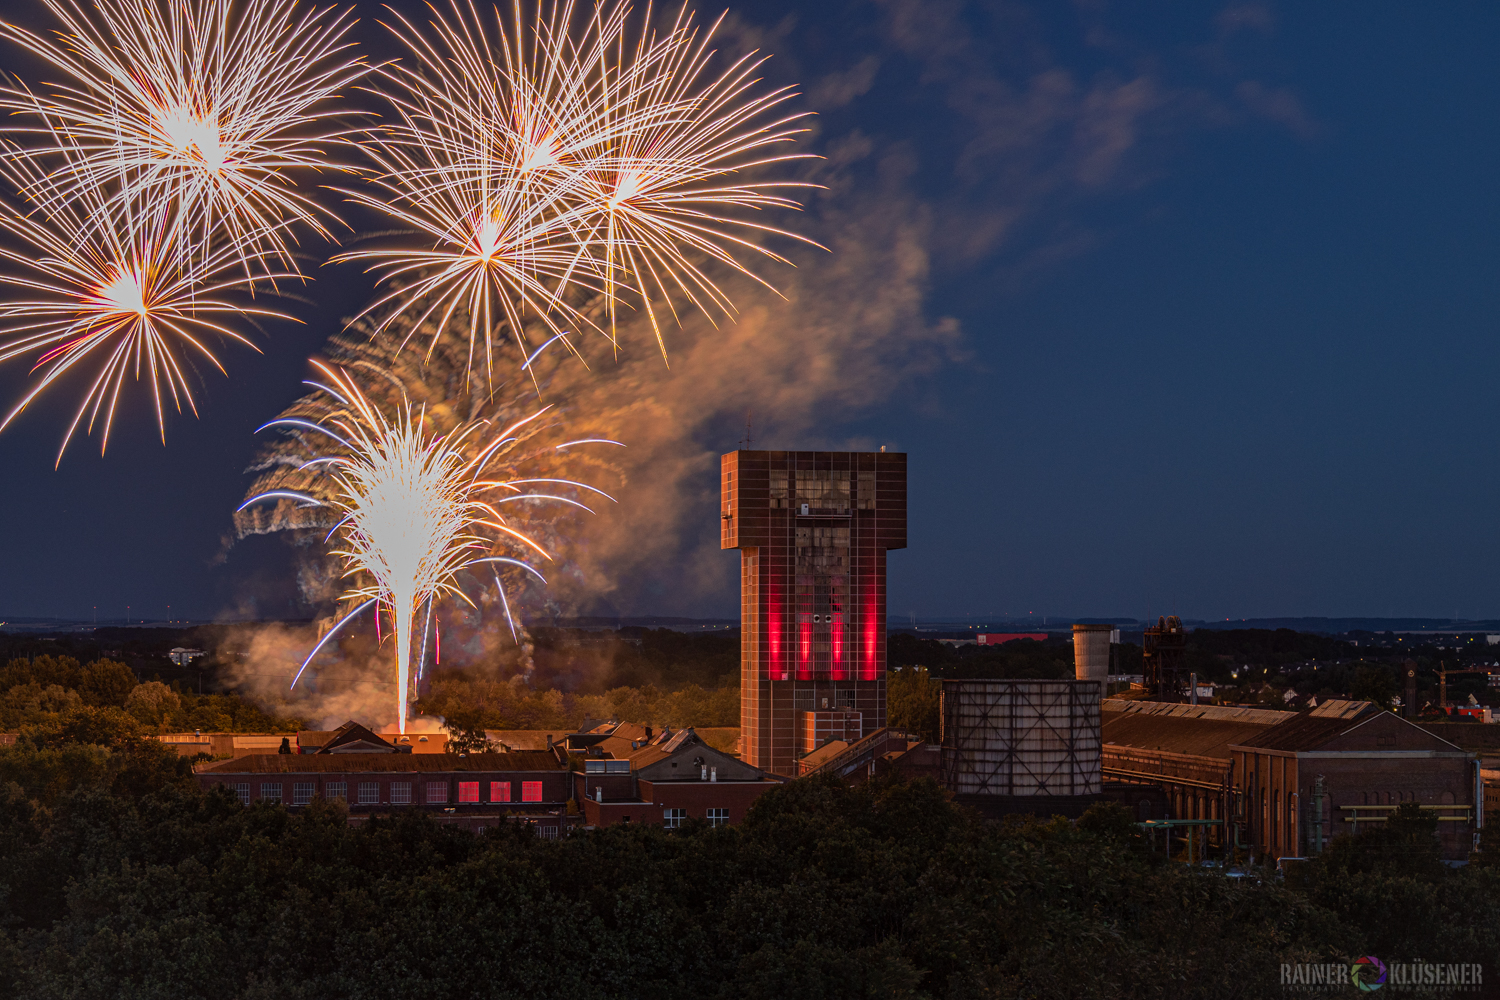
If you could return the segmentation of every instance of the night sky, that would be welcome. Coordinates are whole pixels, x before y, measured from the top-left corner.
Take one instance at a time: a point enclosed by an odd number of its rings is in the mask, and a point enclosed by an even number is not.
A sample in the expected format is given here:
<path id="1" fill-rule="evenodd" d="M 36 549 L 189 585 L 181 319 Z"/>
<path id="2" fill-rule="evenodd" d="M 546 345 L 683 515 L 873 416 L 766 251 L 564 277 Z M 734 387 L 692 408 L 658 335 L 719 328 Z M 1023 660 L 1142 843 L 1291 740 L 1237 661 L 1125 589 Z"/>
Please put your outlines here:
<path id="1" fill-rule="evenodd" d="M 1493 508 L 1500 484 L 1495 397 L 1500 141 L 1500 10 L 1491 4 L 996 4 L 894 0 L 878 3 L 743 3 L 733 6 L 724 47 L 761 45 L 773 53 L 768 80 L 800 83 L 817 120 L 808 148 L 851 165 L 815 214 L 863 193 L 861 213 L 901 213 L 920 283 L 920 337 L 880 340 L 868 391 L 820 395 L 797 418 L 758 414 L 755 447 L 888 447 L 910 453 L 910 548 L 890 558 L 890 615 L 1013 614 L 1220 618 L 1296 615 L 1500 617 Z M 239 347 L 222 352 L 229 377 L 202 371 L 201 419 L 171 418 L 164 448 L 143 404 L 125 407 L 106 456 L 83 438 L 52 468 L 76 395 L 56 392 L 1 435 L 0 615 L 190 618 L 295 614 L 286 545 L 272 538 L 225 546 L 259 427 L 298 394 L 306 359 L 373 291 L 357 266 L 316 268 L 304 302 L 285 303 L 305 324 L 267 326 L 259 355 Z M 722 554 L 722 572 L 684 588 L 666 557 L 590 609 L 639 614 L 734 615 L 736 554 Z M 715 530 L 716 469 L 706 466 L 682 523 L 684 547 L 701 551 Z M 693 431 L 701 449 L 731 450 L 744 430 L 739 404 Z M 383 45 L 376 4 L 364 4 L 360 38 Z M 4 399 L 24 385 L 24 364 L 0 372 Z M 42 27 L 33 4 L 5 3 L 6 15 Z M 26 75 L 33 69 L 6 50 L 0 65 Z M 799 250 L 798 266 L 816 269 L 818 251 Z"/>

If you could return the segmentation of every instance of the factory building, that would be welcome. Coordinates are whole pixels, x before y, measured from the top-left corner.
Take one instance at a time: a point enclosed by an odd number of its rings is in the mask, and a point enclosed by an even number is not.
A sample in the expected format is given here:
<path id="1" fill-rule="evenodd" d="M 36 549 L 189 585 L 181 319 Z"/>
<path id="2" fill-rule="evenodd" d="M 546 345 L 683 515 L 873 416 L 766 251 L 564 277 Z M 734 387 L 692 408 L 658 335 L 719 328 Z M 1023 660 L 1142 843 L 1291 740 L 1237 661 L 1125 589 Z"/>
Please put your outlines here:
<path id="1" fill-rule="evenodd" d="M 303 808 L 317 799 L 344 800 L 352 826 L 411 808 L 423 809 L 439 822 L 479 832 L 503 822 L 526 822 L 542 837 L 558 837 L 572 827 L 632 822 L 678 827 L 691 818 L 717 825 L 739 823 L 757 797 L 784 781 L 708 745 L 690 728 L 675 732 L 619 722 L 590 725 L 583 732 L 565 734 L 539 733 L 538 749 L 459 754 L 425 752 L 352 722 L 329 733 L 311 733 L 301 752 L 260 753 L 198 765 L 195 772 L 204 789 L 223 787 L 247 805 L 258 800 Z"/>
<path id="2" fill-rule="evenodd" d="M 603 826 L 623 822 L 652 823 L 675 829 L 689 819 L 703 820 L 714 826 L 741 822 L 752 803 L 763 793 L 784 781 L 707 744 L 691 729 L 654 731 L 649 727 L 625 723 L 607 723 L 567 737 L 566 752 L 584 755 L 582 770 L 573 770 L 573 791 L 587 826 Z"/>
<path id="3" fill-rule="evenodd" d="M 1137 810 L 1137 820 L 1205 821 L 1206 846 L 1220 850 L 1231 847 L 1259 859 L 1319 854 L 1334 837 L 1384 822 L 1401 802 L 1413 800 L 1436 817 L 1444 857 L 1464 859 L 1484 821 L 1475 808 L 1482 800 L 1482 774 L 1476 756 L 1367 702 L 1329 700 L 1307 714 L 1230 706 L 1107 700 L 1102 704 L 1103 772 L 1105 779 L 1141 794 L 1117 796 Z M 1148 790 L 1165 794 L 1165 816 Z"/>
<path id="4" fill-rule="evenodd" d="M 906 455 L 898 453 L 740 451 L 721 457 L 721 548 L 741 551 L 741 756 L 747 763 L 777 775 L 795 776 L 798 758 L 818 747 L 820 740 L 860 738 L 885 727 L 886 613 L 886 552 L 906 546 Z"/>
<path id="5" fill-rule="evenodd" d="M 1203 830 L 1207 847 L 1220 850 L 1236 836 L 1233 745 L 1258 737 L 1265 730 L 1297 717 L 1296 713 L 1237 706 L 1200 705 L 1108 699 L 1102 705 L 1102 769 L 1105 780 L 1116 784 L 1120 791 L 1116 798 L 1133 811 L 1138 822 L 1170 819 L 1219 821 Z M 1333 702 L 1324 711 L 1335 711 Z"/>
<path id="6" fill-rule="evenodd" d="M 1435 817 L 1444 858 L 1465 859 L 1483 822 L 1481 764 L 1473 755 L 1390 712 L 1371 709 L 1351 717 L 1320 717 L 1315 713 L 1298 716 L 1233 745 L 1235 790 L 1247 843 L 1255 854 L 1274 857 L 1318 854 L 1333 837 L 1385 822 L 1400 804 L 1413 801 Z"/>
<path id="7" fill-rule="evenodd" d="M 390 749 L 307 754 L 257 754 L 199 766 L 196 770 L 199 783 L 206 788 L 224 787 L 246 805 L 259 800 L 295 807 L 307 806 L 316 798 L 346 802 L 351 826 L 413 807 L 424 808 L 445 823 L 477 831 L 507 821 L 529 823 L 540 836 L 555 837 L 578 820 L 567 808 L 572 789 L 566 758 L 548 752 L 476 753 L 465 755 L 403 753 Z"/>

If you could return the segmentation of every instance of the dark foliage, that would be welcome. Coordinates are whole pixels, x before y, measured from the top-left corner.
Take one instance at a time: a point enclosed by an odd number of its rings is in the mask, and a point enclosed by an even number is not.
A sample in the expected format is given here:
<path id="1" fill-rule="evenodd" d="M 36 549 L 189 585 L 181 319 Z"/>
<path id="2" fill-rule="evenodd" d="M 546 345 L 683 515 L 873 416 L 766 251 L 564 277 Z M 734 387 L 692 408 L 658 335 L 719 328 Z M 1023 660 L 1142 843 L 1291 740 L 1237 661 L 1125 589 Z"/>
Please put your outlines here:
<path id="1" fill-rule="evenodd" d="M 599 996 L 669 998 L 1258 998 L 1277 995 L 1280 962 L 1343 959 L 1351 953 L 1500 964 L 1500 872 L 1480 867 L 1453 872 L 1429 864 L 1430 829 L 1404 814 L 1384 830 L 1338 842 L 1307 891 L 1170 864 L 1145 848 L 1124 809 L 1100 805 L 1074 824 L 1056 820 L 988 824 L 953 805 L 931 781 L 879 782 L 853 789 L 833 779 L 805 779 L 765 794 L 738 828 L 618 826 L 548 842 L 508 824 L 475 838 L 414 812 L 351 829 L 340 805 L 318 802 L 298 812 L 198 791 L 183 762 L 121 729 L 108 747 L 47 738 L 0 752 L 0 994 L 7 997 L 424 998 Z"/>
<path id="2" fill-rule="evenodd" d="M 930 742 L 938 742 L 940 735 L 940 703 L 941 683 L 924 667 L 894 668 L 887 673 L 888 726 L 922 736 Z"/>

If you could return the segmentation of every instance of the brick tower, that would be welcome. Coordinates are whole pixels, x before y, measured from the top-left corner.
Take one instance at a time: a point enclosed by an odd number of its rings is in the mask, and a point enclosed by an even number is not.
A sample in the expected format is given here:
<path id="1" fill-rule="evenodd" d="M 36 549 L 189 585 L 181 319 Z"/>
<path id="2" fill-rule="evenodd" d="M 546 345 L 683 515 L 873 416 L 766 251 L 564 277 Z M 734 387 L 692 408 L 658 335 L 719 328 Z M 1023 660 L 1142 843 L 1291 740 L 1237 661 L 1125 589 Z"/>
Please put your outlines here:
<path id="1" fill-rule="evenodd" d="M 721 548 L 741 550 L 742 630 L 741 675 L 741 759 L 776 774 L 796 775 L 798 758 L 829 739 L 848 739 L 886 726 L 886 552 L 906 546 L 906 454 L 896 453 L 741 451 L 725 454 L 721 460 Z"/>

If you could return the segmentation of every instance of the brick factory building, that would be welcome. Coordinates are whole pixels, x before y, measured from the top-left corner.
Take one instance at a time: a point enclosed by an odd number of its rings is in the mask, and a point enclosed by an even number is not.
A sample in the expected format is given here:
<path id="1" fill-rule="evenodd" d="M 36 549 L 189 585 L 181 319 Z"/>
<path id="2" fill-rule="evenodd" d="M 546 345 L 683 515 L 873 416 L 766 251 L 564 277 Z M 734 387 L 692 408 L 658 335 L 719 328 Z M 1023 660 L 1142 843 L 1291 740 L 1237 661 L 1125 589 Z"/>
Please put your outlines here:
<path id="1" fill-rule="evenodd" d="M 568 737 L 567 752 L 584 755 L 582 771 L 573 770 L 574 795 L 580 803 L 586 825 L 603 826 L 621 822 L 659 823 L 671 829 L 691 818 L 717 825 L 739 823 L 755 799 L 783 781 L 702 741 L 692 728 L 654 733 L 651 728 L 627 723 L 611 723 Z"/>
<path id="2" fill-rule="evenodd" d="M 795 776 L 799 757 L 817 748 L 819 740 L 858 738 L 885 727 L 886 613 L 886 552 L 906 547 L 906 455 L 899 453 L 741 451 L 725 454 L 721 460 L 721 548 L 741 550 L 741 756 L 746 763 L 777 775 Z"/>
<path id="3" fill-rule="evenodd" d="M 478 831 L 508 819 L 532 824 L 540 836 L 554 837 L 578 820 L 566 810 L 572 787 L 566 761 L 548 752 L 476 753 L 466 755 L 412 754 L 391 751 L 300 755 L 260 754 L 200 766 L 196 774 L 205 789 L 223 785 L 247 805 L 253 801 L 273 801 L 294 807 L 305 806 L 315 798 L 346 801 L 351 824 L 358 825 L 374 815 L 387 815 L 416 805 L 436 814 L 443 822 Z"/>
<path id="4" fill-rule="evenodd" d="M 1463 860 L 1473 848 L 1481 820 L 1475 809 L 1483 804 L 1480 762 L 1475 756 L 1390 712 L 1371 710 L 1352 718 L 1321 718 L 1314 714 L 1300 715 L 1233 745 L 1235 789 L 1244 813 L 1247 842 L 1256 854 L 1277 857 L 1317 854 L 1335 836 L 1384 822 L 1402 802 L 1415 802 L 1436 818 L 1444 858 Z"/>
<path id="5" fill-rule="evenodd" d="M 352 721 L 330 733 L 315 733 L 299 753 L 258 753 L 199 765 L 195 771 L 203 788 L 225 787 L 247 805 L 258 800 L 299 808 L 317 799 L 345 801 L 352 825 L 415 807 L 427 811 L 440 822 L 478 831 L 505 821 L 528 823 L 540 836 L 555 837 L 574 826 L 601 826 L 619 822 L 652 823 L 674 828 L 693 818 L 715 825 L 738 823 L 756 798 L 783 781 L 704 743 L 691 728 L 675 732 L 625 723 L 604 723 L 570 734 L 536 733 L 541 749 L 459 754 L 412 752 L 410 742 L 393 742 Z"/>
<path id="6" fill-rule="evenodd" d="M 1437 818 L 1444 858 L 1463 859 L 1473 847 L 1482 777 L 1476 755 L 1367 702 L 1329 700 L 1306 714 L 1241 707 L 1107 700 L 1103 704 L 1103 769 L 1106 779 L 1119 783 L 1116 798 L 1137 810 L 1137 820 L 1210 820 L 1207 844 L 1218 849 L 1231 845 L 1259 859 L 1319 854 L 1334 837 L 1382 822 L 1403 802 L 1414 801 Z M 1160 815 L 1148 790 L 1164 793 L 1167 816 Z"/>

